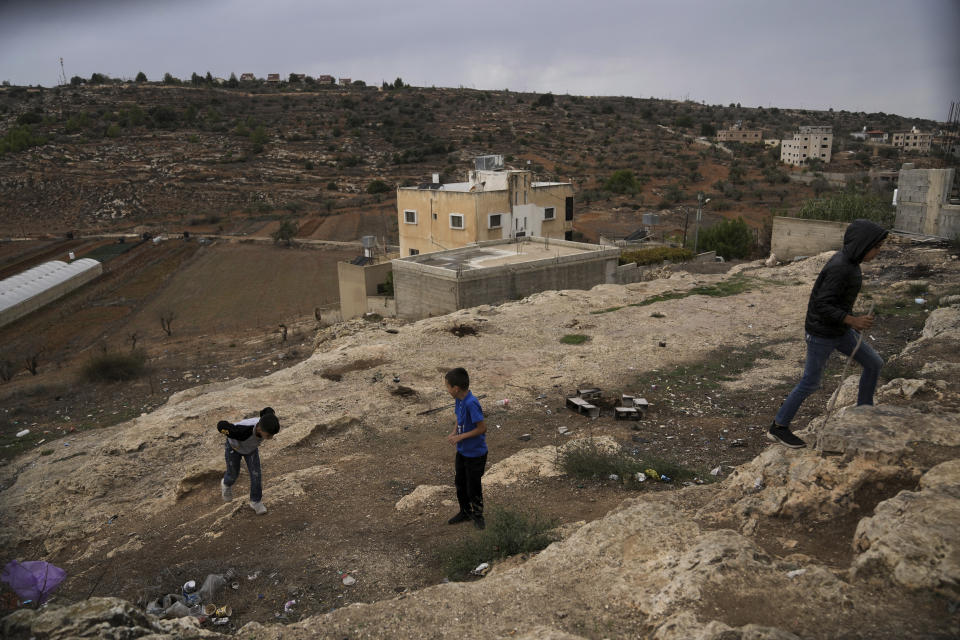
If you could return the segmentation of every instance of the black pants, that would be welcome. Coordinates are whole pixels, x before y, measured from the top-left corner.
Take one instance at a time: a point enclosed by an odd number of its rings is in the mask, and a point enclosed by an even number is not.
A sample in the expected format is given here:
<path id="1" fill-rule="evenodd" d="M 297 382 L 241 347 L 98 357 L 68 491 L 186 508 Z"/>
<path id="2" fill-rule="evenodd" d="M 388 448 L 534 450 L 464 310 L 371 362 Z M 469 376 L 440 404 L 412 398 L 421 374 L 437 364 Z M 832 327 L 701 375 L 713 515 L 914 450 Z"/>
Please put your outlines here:
<path id="1" fill-rule="evenodd" d="M 461 512 L 475 516 L 483 516 L 483 503 L 481 479 L 484 472 L 487 454 L 477 457 L 467 457 L 457 452 L 455 466 L 455 484 L 457 492 L 457 496 Z"/>

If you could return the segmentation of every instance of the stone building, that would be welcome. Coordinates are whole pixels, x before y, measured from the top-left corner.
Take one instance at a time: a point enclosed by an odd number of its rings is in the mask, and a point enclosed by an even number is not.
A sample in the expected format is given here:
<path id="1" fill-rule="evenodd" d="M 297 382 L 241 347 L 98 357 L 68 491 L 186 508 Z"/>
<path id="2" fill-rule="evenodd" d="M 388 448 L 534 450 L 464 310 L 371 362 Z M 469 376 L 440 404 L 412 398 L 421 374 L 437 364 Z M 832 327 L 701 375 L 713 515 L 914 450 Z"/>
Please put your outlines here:
<path id="1" fill-rule="evenodd" d="M 951 194 L 955 177 L 955 169 L 914 169 L 913 163 L 904 163 L 900 171 L 896 196 L 896 209 L 895 230 L 951 239 L 960 234 L 960 204 L 951 203 Z"/>
<path id="2" fill-rule="evenodd" d="M 791 139 L 785 139 L 781 141 L 781 162 L 796 166 L 800 166 L 815 158 L 821 160 L 825 163 L 829 163 L 831 158 L 833 138 L 832 127 L 828 126 L 801 126 Z"/>
<path id="3" fill-rule="evenodd" d="M 533 236 L 572 241 L 574 202 L 572 184 L 564 182 L 536 182 L 529 170 L 504 169 L 502 156 L 481 156 L 475 160 L 476 169 L 470 172 L 467 182 L 441 184 L 436 173 L 432 182 L 412 187 L 402 187 L 397 190 L 399 239 L 401 256 L 408 256 L 463 247 L 481 241 Z"/>
<path id="4" fill-rule="evenodd" d="M 910 151 L 922 154 L 926 154 L 930 153 L 933 133 L 923 133 L 914 126 L 909 132 L 894 132 L 891 139 L 892 145 L 900 148 L 906 151 Z"/>

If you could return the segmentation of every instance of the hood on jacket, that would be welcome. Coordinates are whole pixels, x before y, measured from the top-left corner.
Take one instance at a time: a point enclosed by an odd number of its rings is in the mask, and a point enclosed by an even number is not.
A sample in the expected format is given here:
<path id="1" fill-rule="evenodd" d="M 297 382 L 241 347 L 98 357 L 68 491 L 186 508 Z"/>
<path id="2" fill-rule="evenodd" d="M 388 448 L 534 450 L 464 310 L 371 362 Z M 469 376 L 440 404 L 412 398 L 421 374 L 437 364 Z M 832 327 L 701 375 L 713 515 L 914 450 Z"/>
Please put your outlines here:
<path id="1" fill-rule="evenodd" d="M 844 235 L 842 252 L 854 263 L 860 263 L 868 251 L 887 237 L 888 231 L 879 225 L 869 220 L 863 219 L 855 219 L 847 228 Z"/>

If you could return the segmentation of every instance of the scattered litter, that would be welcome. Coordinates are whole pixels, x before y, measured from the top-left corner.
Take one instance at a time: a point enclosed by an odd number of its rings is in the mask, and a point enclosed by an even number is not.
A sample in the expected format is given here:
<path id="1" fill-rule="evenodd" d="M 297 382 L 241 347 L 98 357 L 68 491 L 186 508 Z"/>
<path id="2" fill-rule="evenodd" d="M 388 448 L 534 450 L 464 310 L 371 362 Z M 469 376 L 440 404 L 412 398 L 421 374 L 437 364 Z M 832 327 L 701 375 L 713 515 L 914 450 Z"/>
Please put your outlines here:
<path id="1" fill-rule="evenodd" d="M 113 523 L 119 516 L 118 515 L 114 515 L 108 519 L 107 523 L 108 525 Z"/>
<path id="2" fill-rule="evenodd" d="M 714 476 L 718 476 L 720 474 L 721 470 L 721 466 L 717 466 L 710 471 L 710 474 Z"/>
<path id="3" fill-rule="evenodd" d="M 755 479 L 753 487 L 755 490 L 759 490 L 763 488 L 764 485 L 763 480 L 761 477 L 759 477 Z"/>
<path id="4" fill-rule="evenodd" d="M 216 625 L 220 626 L 225 625 L 229 623 L 229 618 L 227 617 L 221 617 L 217 618 L 214 618 L 211 620 L 214 625 Z"/>
<path id="5" fill-rule="evenodd" d="M 290 612 L 292 609 L 296 604 L 296 600 L 288 600 L 284 605 L 284 612 Z"/>
<path id="6" fill-rule="evenodd" d="M 664 341 L 660 341 L 659 344 L 660 347 L 666 347 L 667 345 L 668 344 Z"/>
<path id="7" fill-rule="evenodd" d="M 608 477 L 609 480 L 614 481 L 619 481 L 619 476 L 616 474 L 610 474 Z"/>
<path id="8" fill-rule="evenodd" d="M 0 576 L 0 580 L 7 583 L 21 599 L 30 600 L 37 600 L 40 604 L 44 603 L 54 590 L 59 586 L 66 576 L 66 571 L 54 565 L 44 561 L 21 561 L 13 560 L 5 565 Z"/>
<path id="9" fill-rule="evenodd" d="M 247 574 L 247 579 L 250 581 L 254 580 L 259 577 L 259 576 L 261 572 L 257 571 L 252 574 Z"/>
<path id="10" fill-rule="evenodd" d="M 739 447 L 743 447 L 747 446 L 745 440 L 741 439 L 736 439 L 732 441 L 731 441 L 729 445 L 729 446 L 733 448 Z"/>
<path id="11" fill-rule="evenodd" d="M 31 432 L 30 431 L 29 429 L 24 429 L 18 432 L 17 431 L 16 437 L 19 438 L 27 435 Z"/>
<path id="12" fill-rule="evenodd" d="M 672 482 L 672 478 L 671 478 L 668 476 L 662 474 L 659 479 L 663 482 L 668 482 L 666 483 Z"/>
<path id="13" fill-rule="evenodd" d="M 509 406 L 509 399 L 504 399 L 497 401 L 497 405 L 505 407 L 505 408 Z"/>
<path id="14" fill-rule="evenodd" d="M 234 590 L 238 590 L 240 587 L 240 583 L 238 582 L 234 582 L 231 584 L 231 588 Z"/>
<path id="15" fill-rule="evenodd" d="M 804 568 L 802 569 L 798 569 L 787 572 L 787 577 L 792 578 L 794 578 L 802 575 L 806 573 L 806 569 Z"/>
<path id="16" fill-rule="evenodd" d="M 564 435 L 570 432 L 568 428 L 564 426 L 560 426 L 557 430 L 560 435 Z"/>
<path id="17" fill-rule="evenodd" d="M 490 567 L 489 563 L 483 562 L 470 572 L 474 575 L 483 576 L 490 571 Z"/>
<path id="18" fill-rule="evenodd" d="M 532 438 L 531 434 L 527 433 L 523 434 L 518 437 L 518 440 L 523 441 L 528 441 Z"/>
<path id="19" fill-rule="evenodd" d="M 922 305 L 926 303 L 926 300 L 923 298 L 917 297 L 919 298 L 915 298 L 915 303 L 919 305 Z"/>
<path id="20" fill-rule="evenodd" d="M 217 593 L 226 586 L 226 579 L 221 574 L 208 574 L 198 593 L 202 602 L 210 602 L 216 599 Z M 223 617 L 219 613 L 217 617 Z M 222 614 L 228 616 L 231 614 Z"/>
<path id="21" fill-rule="evenodd" d="M 643 482 L 647 479 L 647 475 L 645 473 L 641 472 L 636 472 L 635 477 L 637 482 Z"/>
<path id="22" fill-rule="evenodd" d="M 653 479 L 659 479 L 660 475 L 656 470 L 652 469 L 645 469 L 645 474 L 649 477 Z"/>
<path id="23" fill-rule="evenodd" d="M 356 583 L 356 579 L 352 576 L 348 574 L 344 574 L 342 578 L 342 583 L 347 586 L 351 586 Z"/>

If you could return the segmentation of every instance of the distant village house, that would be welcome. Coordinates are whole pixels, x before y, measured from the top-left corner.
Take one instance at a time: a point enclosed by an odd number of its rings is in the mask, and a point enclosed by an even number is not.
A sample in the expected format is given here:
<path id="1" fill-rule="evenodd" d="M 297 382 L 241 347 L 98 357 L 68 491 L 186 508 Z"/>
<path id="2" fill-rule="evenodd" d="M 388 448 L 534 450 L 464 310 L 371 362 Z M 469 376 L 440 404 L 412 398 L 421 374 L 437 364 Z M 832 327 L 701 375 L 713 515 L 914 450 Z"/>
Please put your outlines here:
<path id="1" fill-rule="evenodd" d="M 478 156 L 466 182 L 440 184 L 438 175 L 434 174 L 433 181 L 416 186 L 398 188 L 397 203 L 400 248 L 402 257 L 462 247 L 478 242 L 529 236 L 571 240 L 573 232 L 573 185 L 565 182 L 535 182 L 530 170 L 505 169 L 502 156 Z"/>
<path id="2" fill-rule="evenodd" d="M 800 166 L 808 162 L 812 159 L 818 159 L 825 163 L 830 163 L 833 139 L 832 126 L 801 126 L 791 139 L 782 139 L 781 144 L 781 152 L 780 161 L 786 164 Z"/>
<path id="3" fill-rule="evenodd" d="M 933 133 L 924 133 L 913 126 L 909 132 L 897 132 L 893 133 L 891 142 L 893 146 L 901 148 L 905 150 L 925 154 L 930 153 Z"/>
<path id="4" fill-rule="evenodd" d="M 256 80 L 255 75 L 256 74 L 250 73 L 242 73 L 240 77 L 240 81 L 249 81 L 251 82 Z"/>
<path id="5" fill-rule="evenodd" d="M 725 130 L 722 130 L 717 133 L 717 140 L 721 142 L 725 141 L 752 144 L 759 144 L 763 143 L 763 129 L 746 129 L 742 128 L 742 123 L 739 122 Z"/>
<path id="6" fill-rule="evenodd" d="M 274 83 L 279 83 L 280 81 L 280 74 L 278 73 L 269 73 L 267 76 L 267 82 Z"/>

